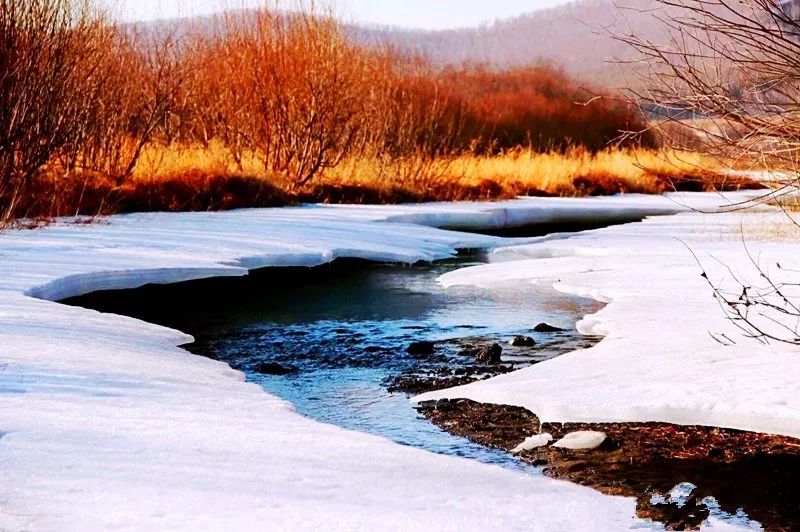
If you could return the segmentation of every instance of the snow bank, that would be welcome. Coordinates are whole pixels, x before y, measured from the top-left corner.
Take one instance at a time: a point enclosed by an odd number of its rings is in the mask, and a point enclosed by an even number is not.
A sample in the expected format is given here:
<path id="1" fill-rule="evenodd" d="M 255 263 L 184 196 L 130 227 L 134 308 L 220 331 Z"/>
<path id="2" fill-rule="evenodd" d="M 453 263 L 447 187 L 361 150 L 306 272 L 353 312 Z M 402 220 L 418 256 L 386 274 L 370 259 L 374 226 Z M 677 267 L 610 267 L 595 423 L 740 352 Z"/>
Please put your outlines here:
<path id="1" fill-rule="evenodd" d="M 291 406 L 267 394 L 224 364 L 192 355 L 176 347 L 192 340 L 186 334 L 123 317 L 60 305 L 51 301 L 96 290 L 127 288 L 216 276 L 242 276 L 250 269 L 271 266 L 315 266 L 342 257 L 405 262 L 448 258 L 461 247 L 491 247 L 508 242 L 490 237 L 450 232 L 425 226 L 492 228 L 546 221 L 672 213 L 684 209 L 675 199 L 629 197 L 592 200 L 522 200 L 502 203 L 383 207 L 315 207 L 240 211 L 225 213 L 120 215 L 88 226 L 64 222 L 33 231 L 4 231 L 0 236 L 0 530 L 287 529 L 588 530 L 614 530 L 634 525 L 634 500 L 608 497 L 580 487 L 455 458 L 434 455 L 377 438 L 314 422 L 297 414 Z M 708 209 L 721 202 L 712 195 L 697 195 L 691 200 Z"/>
<path id="2" fill-rule="evenodd" d="M 501 257 L 522 259 L 456 271 L 441 277 L 443 285 L 476 285 L 486 287 L 511 280 L 550 284 L 560 290 L 609 303 L 603 310 L 578 322 L 579 332 L 606 336 L 598 345 L 496 379 L 417 398 L 468 398 L 482 402 L 513 405 L 528 408 L 547 422 L 660 422 L 714 426 L 800 437 L 800 350 L 776 343 L 766 346 L 744 337 L 723 313 L 691 252 L 695 253 L 713 282 L 736 294 L 742 290 L 734 276 L 748 284 L 765 285 L 754 264 L 787 283 L 800 282 L 800 273 L 777 268 L 778 261 L 790 268 L 800 259 L 800 246 L 795 238 L 780 241 L 770 228 L 787 226 L 785 215 L 765 211 L 754 213 L 731 213 L 712 216 L 689 213 L 594 231 L 571 238 L 496 251 Z M 750 252 L 751 260 L 742 241 L 742 229 Z"/>

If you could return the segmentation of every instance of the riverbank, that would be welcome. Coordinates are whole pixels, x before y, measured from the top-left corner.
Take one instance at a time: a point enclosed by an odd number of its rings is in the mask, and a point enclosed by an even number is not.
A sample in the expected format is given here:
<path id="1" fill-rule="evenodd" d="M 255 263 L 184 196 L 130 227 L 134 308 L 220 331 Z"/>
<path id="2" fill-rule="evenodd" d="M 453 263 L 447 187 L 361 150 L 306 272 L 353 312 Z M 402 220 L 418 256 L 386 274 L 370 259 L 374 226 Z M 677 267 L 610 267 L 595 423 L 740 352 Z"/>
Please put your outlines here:
<path id="1" fill-rule="evenodd" d="M 784 213 L 765 210 L 708 216 L 696 213 L 597 230 L 565 240 L 495 250 L 506 261 L 453 272 L 439 279 L 445 286 L 491 286 L 510 282 L 552 285 L 565 293 L 587 296 L 607 304 L 602 310 L 581 320 L 578 330 L 605 337 L 597 345 L 495 379 L 419 396 L 424 412 L 442 428 L 509 451 L 531 436 L 545 431 L 557 439 L 570 432 L 582 430 L 601 431 L 608 439 L 595 451 L 567 451 L 549 446 L 522 454 L 523 459 L 543 465 L 550 476 L 576 481 L 604 492 L 637 497 L 637 516 L 664 521 L 677 529 L 698 527 L 714 508 L 746 515 L 768 529 L 791 530 L 800 526 L 793 487 L 800 469 L 797 414 L 798 374 L 796 346 L 763 337 L 792 329 L 774 313 L 756 308 L 745 316 L 761 333 L 756 332 L 742 319 L 733 319 L 726 306 L 745 303 L 747 294 L 780 290 L 790 301 L 797 297 L 795 271 L 784 266 L 800 256 L 796 227 L 786 223 Z M 674 489 L 685 493 L 670 502 Z"/>
<path id="2" fill-rule="evenodd" d="M 598 448 L 589 450 L 569 450 L 546 445 L 516 454 L 523 461 L 542 468 L 547 476 L 588 486 L 605 494 L 636 498 L 636 516 L 661 523 L 673 530 L 699 529 L 714 511 L 726 513 L 735 525 L 747 525 L 749 520 L 768 530 L 794 530 L 800 526 L 800 514 L 795 503 L 798 493 L 796 479 L 800 471 L 800 439 L 702 426 L 686 426 L 661 423 L 541 423 L 535 414 L 523 408 L 479 403 L 462 399 L 435 401 L 418 405 L 420 412 L 442 429 L 489 447 L 511 452 L 532 433 L 550 434 L 554 441 L 576 431 L 602 432 L 607 438 Z M 670 498 L 676 490 L 685 492 L 680 497 Z"/>
<path id="3" fill-rule="evenodd" d="M 102 224 L 76 224 L 67 219 L 34 231 L 18 230 L 0 232 L 0 338 L 4 347 L 0 383 L 4 401 L 0 421 L 3 488 L 0 492 L 0 529 L 228 528 L 259 529 L 267 523 L 278 528 L 303 529 L 325 527 L 352 529 L 415 527 L 468 530 L 492 527 L 556 530 L 585 528 L 587 523 L 601 530 L 619 530 L 636 524 L 634 500 L 607 496 L 580 487 L 458 459 L 432 455 L 373 437 L 311 422 L 222 363 L 191 355 L 178 347 L 191 341 L 188 335 L 128 318 L 64 306 L 52 301 L 104 289 L 130 288 L 150 283 L 170 283 L 215 276 L 243 276 L 251 269 L 273 266 L 315 266 L 345 257 L 407 263 L 452 257 L 457 249 L 495 247 L 520 241 L 434 229 L 426 225 L 491 230 L 548 222 L 587 219 L 612 221 L 685 211 L 688 204 L 709 211 L 722 203 L 716 194 L 665 198 L 632 196 L 586 200 L 529 199 L 503 203 L 388 207 L 315 207 L 211 213 L 130 215 L 109 218 Z M 558 235 L 538 240 L 557 242 Z"/>

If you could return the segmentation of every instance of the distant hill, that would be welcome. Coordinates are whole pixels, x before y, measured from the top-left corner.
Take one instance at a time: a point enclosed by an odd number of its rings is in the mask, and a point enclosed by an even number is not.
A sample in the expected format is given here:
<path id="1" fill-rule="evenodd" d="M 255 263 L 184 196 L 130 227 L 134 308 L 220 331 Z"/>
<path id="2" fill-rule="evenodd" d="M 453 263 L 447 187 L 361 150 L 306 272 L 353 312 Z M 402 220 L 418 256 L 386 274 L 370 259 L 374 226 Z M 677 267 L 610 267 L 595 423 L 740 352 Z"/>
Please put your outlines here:
<path id="1" fill-rule="evenodd" d="M 613 36 L 633 31 L 656 41 L 664 39 L 666 32 L 658 16 L 668 16 L 663 7 L 649 0 L 625 0 L 625 6 L 611 0 L 580 0 L 568 4 L 527 14 L 475 28 L 435 31 L 424 31 L 393 28 L 352 28 L 357 37 L 368 41 L 385 41 L 401 49 L 420 53 L 438 63 L 455 64 L 466 62 L 480 62 L 499 67 L 516 66 L 545 61 L 561 66 L 569 73 L 600 85 L 609 86 L 626 85 L 634 75 L 636 67 L 618 63 L 632 57 L 632 50 Z"/>
<path id="2" fill-rule="evenodd" d="M 473 28 L 431 31 L 377 26 L 347 26 L 353 37 L 365 43 L 387 43 L 398 49 L 420 54 L 439 64 L 460 64 L 466 62 L 477 62 L 496 67 L 522 66 L 534 63 L 549 62 L 562 67 L 567 73 L 585 80 L 596 86 L 615 88 L 635 84 L 636 67 L 630 64 L 622 65 L 617 61 L 633 57 L 629 47 L 615 38 L 615 34 L 635 32 L 654 40 L 660 40 L 666 33 L 657 17 L 669 15 L 653 0 L 580 0 L 561 6 L 537 11 Z M 198 17 L 187 19 L 150 22 L 136 25 L 149 31 L 211 31 L 214 26 L 213 17 Z M 234 15 L 247 19 L 249 11 L 243 9 Z"/>

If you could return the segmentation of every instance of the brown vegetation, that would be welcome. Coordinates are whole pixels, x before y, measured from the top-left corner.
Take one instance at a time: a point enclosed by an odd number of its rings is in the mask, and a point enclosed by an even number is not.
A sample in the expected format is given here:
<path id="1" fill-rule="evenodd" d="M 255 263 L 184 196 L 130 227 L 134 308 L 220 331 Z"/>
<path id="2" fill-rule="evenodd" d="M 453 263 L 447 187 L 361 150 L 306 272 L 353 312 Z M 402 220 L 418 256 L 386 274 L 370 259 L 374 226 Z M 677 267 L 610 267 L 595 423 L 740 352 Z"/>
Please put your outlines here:
<path id="1" fill-rule="evenodd" d="M 687 175 L 702 178 L 696 188 L 705 188 L 705 160 L 693 167 L 672 154 L 649 151 L 658 145 L 635 108 L 617 99 L 584 89 L 555 67 L 542 66 L 496 71 L 475 67 L 436 69 L 424 60 L 387 49 L 356 44 L 336 20 L 324 14 L 286 14 L 274 9 L 216 19 L 215 29 L 190 36 L 171 31 L 143 32 L 115 27 L 82 3 L 71 0 L 0 0 L 0 89 L 3 99 L 0 127 L 0 222 L 16 218 L 145 210 L 192 210 L 277 205 L 298 201 L 381 202 L 503 198 L 521 194 L 567 195 L 665 191 Z"/>

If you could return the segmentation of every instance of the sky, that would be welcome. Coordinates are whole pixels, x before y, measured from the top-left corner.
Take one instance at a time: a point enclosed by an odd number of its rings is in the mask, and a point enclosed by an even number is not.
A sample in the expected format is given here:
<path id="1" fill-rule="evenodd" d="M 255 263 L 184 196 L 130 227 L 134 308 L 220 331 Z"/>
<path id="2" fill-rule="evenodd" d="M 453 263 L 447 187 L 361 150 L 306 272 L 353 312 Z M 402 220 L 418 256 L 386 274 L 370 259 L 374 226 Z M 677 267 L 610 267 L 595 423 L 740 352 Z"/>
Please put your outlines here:
<path id="1" fill-rule="evenodd" d="M 338 0 L 335 4 L 337 13 L 347 21 L 429 29 L 441 29 L 470 26 L 510 17 L 559 4 L 565 0 L 357 0 Z M 245 7 L 265 4 L 262 0 L 113 0 L 113 11 L 123 20 L 149 20 L 211 13 L 229 7 Z"/>

